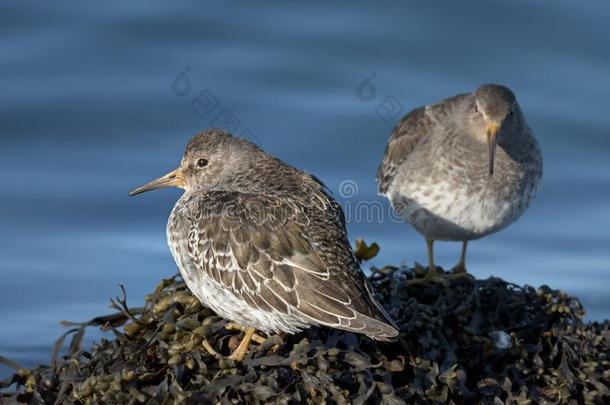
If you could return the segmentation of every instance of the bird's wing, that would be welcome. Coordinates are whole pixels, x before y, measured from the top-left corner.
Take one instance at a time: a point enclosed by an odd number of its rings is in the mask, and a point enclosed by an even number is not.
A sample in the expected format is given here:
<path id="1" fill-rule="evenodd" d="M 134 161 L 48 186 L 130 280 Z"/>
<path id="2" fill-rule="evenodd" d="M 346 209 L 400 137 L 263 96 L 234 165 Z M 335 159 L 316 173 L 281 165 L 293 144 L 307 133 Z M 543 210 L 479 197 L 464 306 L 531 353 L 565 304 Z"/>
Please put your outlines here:
<path id="1" fill-rule="evenodd" d="M 382 162 L 379 167 L 377 172 L 378 190 L 380 194 L 387 194 L 391 182 L 398 168 L 416 148 L 423 141 L 424 141 L 434 128 L 438 126 L 443 126 L 448 114 L 454 107 L 459 100 L 469 95 L 465 94 L 460 94 L 458 95 L 429 106 L 421 107 L 413 110 L 403 117 L 399 123 L 395 126 L 388 142 Z"/>
<path id="2" fill-rule="evenodd" d="M 328 196 L 311 199 L 320 203 L 335 203 L 336 207 L 327 206 L 325 211 L 319 206 L 308 207 L 299 202 L 276 198 L 266 195 L 218 191 L 205 194 L 205 198 L 198 200 L 198 206 L 188 211 L 199 215 L 191 217 L 187 251 L 195 268 L 205 272 L 218 283 L 254 308 L 269 312 L 298 313 L 315 323 L 366 334 L 379 339 L 387 339 L 397 335 L 397 331 L 386 323 L 386 317 L 373 298 L 345 236 L 345 230 L 341 223 L 343 215 L 333 211 L 341 207 Z"/>

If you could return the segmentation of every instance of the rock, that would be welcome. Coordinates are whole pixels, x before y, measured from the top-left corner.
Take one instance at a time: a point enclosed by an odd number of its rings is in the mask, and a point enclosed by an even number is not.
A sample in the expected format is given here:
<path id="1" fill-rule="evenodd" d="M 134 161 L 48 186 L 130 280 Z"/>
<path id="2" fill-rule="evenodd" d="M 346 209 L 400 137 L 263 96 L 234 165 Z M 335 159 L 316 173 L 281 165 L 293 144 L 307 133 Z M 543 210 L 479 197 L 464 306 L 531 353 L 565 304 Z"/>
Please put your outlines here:
<path id="1" fill-rule="evenodd" d="M 584 310 L 577 299 L 545 286 L 538 289 L 517 286 L 497 278 L 478 280 L 468 277 L 455 278 L 446 272 L 447 283 L 409 282 L 423 274 L 407 268 L 386 267 L 372 270 L 371 280 L 379 299 L 396 321 L 401 331 L 400 339 L 392 343 L 379 343 L 362 336 L 323 327 L 314 327 L 297 335 L 271 336 L 263 344 L 252 344 L 244 362 L 236 363 L 226 358 L 238 340 L 240 332 L 226 329 L 227 322 L 200 305 L 177 276 L 163 281 L 153 294 L 148 295 L 142 308 L 129 308 L 125 297 L 111 301 L 118 312 L 108 316 L 98 317 L 86 324 L 69 324 L 78 327 L 60 338 L 56 347 L 67 346 L 67 353 L 62 357 L 54 355 L 51 366 L 19 371 L 0 385 L 0 403 L 111 403 L 115 402 L 150 403 L 186 402 L 191 403 L 302 403 L 491 403 L 610 403 L 610 328 L 608 322 L 583 323 Z M 84 351 L 81 345 L 85 329 L 92 326 L 113 332 L 112 339 L 103 339 Z M 0 357 L 0 361 L 17 367 L 16 363 Z"/>

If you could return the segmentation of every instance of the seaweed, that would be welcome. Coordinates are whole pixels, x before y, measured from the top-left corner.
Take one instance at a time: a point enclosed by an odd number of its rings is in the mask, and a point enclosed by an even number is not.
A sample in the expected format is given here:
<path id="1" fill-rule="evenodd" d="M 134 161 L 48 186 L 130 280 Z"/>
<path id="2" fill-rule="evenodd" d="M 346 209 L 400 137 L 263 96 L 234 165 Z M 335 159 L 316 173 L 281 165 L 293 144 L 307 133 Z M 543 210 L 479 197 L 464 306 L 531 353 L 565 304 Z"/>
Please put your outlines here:
<path id="1" fill-rule="evenodd" d="M 397 322 L 401 332 L 397 342 L 380 343 L 355 334 L 322 327 L 314 327 L 295 335 L 257 336 L 245 361 L 237 363 L 225 358 L 240 341 L 240 330 L 202 306 L 178 276 L 163 280 L 140 308 L 129 308 L 123 287 L 121 296 L 111 300 L 116 313 L 80 324 L 64 323 L 71 329 L 58 340 L 49 366 L 26 369 L 0 356 L 0 362 L 16 369 L 15 375 L 0 384 L 0 402 L 35 403 L 145 403 L 152 404 L 185 403 L 327 403 L 346 404 L 463 403 L 518 404 L 541 403 L 610 403 L 610 329 L 608 321 L 587 323 L 583 321 L 584 311 L 578 299 L 546 286 L 537 289 L 513 284 L 497 278 L 477 280 L 470 276 L 454 277 L 449 273 L 441 273 L 447 282 L 435 283 L 422 282 L 425 270 L 420 267 L 402 268 L 388 266 L 381 269 L 372 268 L 370 279 L 380 300 Z M 113 338 L 104 338 L 86 350 L 81 345 L 87 327 L 98 327 L 110 333 Z"/>

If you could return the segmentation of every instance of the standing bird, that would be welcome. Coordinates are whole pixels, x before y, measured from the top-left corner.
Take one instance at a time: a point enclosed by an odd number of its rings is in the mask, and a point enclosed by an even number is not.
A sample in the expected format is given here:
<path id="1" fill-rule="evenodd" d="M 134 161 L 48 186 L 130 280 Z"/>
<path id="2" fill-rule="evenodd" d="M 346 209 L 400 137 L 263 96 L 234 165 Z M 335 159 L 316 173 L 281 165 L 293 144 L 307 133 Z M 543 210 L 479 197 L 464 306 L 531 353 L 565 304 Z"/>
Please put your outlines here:
<path id="1" fill-rule="evenodd" d="M 519 218 L 527 208 L 537 191 L 542 174 L 542 156 L 537 142 L 527 124 L 513 92 L 505 86 L 494 84 L 484 84 L 471 93 L 457 95 L 437 103 L 416 109 L 407 114 L 393 130 L 377 175 L 379 193 L 389 199 L 396 212 L 425 237 L 428 249 L 429 277 L 434 275 L 433 244 L 435 240 L 463 241 L 460 261 L 453 269 L 455 273 L 464 273 L 467 243 L 503 229 Z"/>
<path id="2" fill-rule="evenodd" d="M 377 340 L 390 340 L 399 335 L 388 315 L 373 297 L 371 287 L 362 272 L 348 241 L 343 211 L 320 180 L 266 153 L 254 144 L 216 129 L 199 133 L 189 142 L 179 168 L 131 192 L 130 197 L 146 191 L 173 186 L 186 190 L 174 207 L 167 226 L 167 237 L 171 252 L 189 289 L 204 304 L 221 316 L 244 327 L 245 337 L 229 358 L 240 361 L 246 355 L 249 343 L 255 331 L 295 333 L 312 325 L 322 325 L 363 334 Z"/>

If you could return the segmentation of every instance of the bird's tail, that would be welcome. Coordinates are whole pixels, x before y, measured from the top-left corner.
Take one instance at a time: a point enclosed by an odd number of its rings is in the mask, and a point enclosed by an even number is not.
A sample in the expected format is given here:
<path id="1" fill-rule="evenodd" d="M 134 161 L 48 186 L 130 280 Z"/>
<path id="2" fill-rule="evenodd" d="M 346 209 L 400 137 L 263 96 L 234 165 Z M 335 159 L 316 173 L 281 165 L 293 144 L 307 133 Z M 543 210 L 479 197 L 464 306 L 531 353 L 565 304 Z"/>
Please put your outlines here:
<path id="1" fill-rule="evenodd" d="M 372 339 L 380 341 L 395 341 L 399 334 L 399 330 L 394 326 L 393 327 L 394 322 L 388 318 L 384 321 L 366 316 L 366 315 L 359 314 L 355 322 L 356 323 L 364 323 L 365 327 L 362 331 L 354 330 L 356 332 L 364 334 Z"/>
<path id="2" fill-rule="evenodd" d="M 374 297 L 371 284 L 368 280 L 365 280 L 365 286 L 370 300 L 373 306 L 374 317 L 366 317 L 370 319 L 367 323 L 370 327 L 366 329 L 371 331 L 369 332 L 365 332 L 365 334 L 375 340 L 388 341 L 394 340 L 398 337 L 399 333 L 398 327 L 389 314 L 385 309 Z"/>

